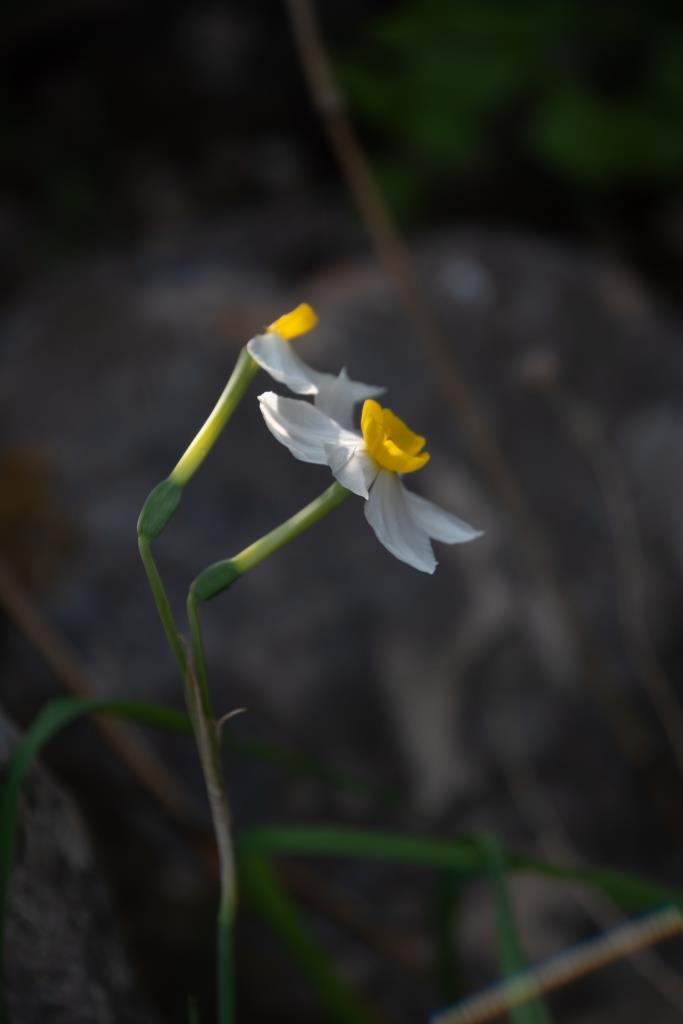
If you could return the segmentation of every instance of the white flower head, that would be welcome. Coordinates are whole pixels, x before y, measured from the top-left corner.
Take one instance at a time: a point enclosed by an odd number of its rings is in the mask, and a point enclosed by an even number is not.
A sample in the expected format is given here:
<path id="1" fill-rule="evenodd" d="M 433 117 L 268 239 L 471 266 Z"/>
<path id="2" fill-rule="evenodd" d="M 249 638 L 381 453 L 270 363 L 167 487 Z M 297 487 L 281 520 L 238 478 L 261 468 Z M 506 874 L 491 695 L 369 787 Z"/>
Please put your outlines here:
<path id="1" fill-rule="evenodd" d="M 348 428 L 307 402 L 280 397 L 271 391 L 258 396 L 262 414 L 272 435 L 290 450 L 295 457 L 305 462 L 328 465 L 339 484 L 366 500 L 365 515 L 380 542 L 396 557 L 419 570 L 433 574 L 437 564 L 431 544 L 432 540 L 453 544 L 467 542 L 481 536 L 480 532 L 452 514 L 405 488 L 401 477 L 422 468 L 431 457 L 424 450 L 425 438 L 415 433 L 390 410 L 370 398 L 364 402 L 361 419 L 361 434 Z"/>
<path id="2" fill-rule="evenodd" d="M 382 394 L 383 388 L 352 381 L 344 368 L 338 376 L 318 371 L 307 365 L 294 351 L 289 343 L 292 339 L 313 329 L 319 320 L 311 306 L 304 303 L 278 319 L 268 327 L 266 332 L 251 339 L 246 346 L 251 358 L 274 379 L 298 395 L 312 395 L 316 407 L 340 424 L 351 427 L 354 405 L 363 400 Z"/>

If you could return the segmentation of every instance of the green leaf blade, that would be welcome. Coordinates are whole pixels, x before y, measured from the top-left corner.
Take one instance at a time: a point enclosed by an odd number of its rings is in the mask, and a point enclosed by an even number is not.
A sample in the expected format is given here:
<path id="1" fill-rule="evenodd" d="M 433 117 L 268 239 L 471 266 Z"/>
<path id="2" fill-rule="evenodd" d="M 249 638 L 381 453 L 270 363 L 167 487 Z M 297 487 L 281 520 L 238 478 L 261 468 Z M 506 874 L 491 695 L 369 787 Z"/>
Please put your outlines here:
<path id="1" fill-rule="evenodd" d="M 337 1024 L 377 1024 L 377 1019 L 339 976 L 315 938 L 310 932 L 280 882 L 267 857 L 252 852 L 239 859 L 239 876 L 243 890 L 298 963 L 307 976 L 326 1011 L 326 1019 Z"/>
<path id="2" fill-rule="evenodd" d="M 496 838 L 487 834 L 478 838 L 479 847 L 482 853 L 493 892 L 495 902 L 497 939 L 500 967 L 504 978 L 508 982 L 527 969 L 527 962 L 518 929 L 506 875 L 508 868 L 502 847 Z M 526 1002 L 511 1006 L 509 1013 L 512 1024 L 551 1024 L 551 1018 L 545 1003 L 539 998 L 531 998 Z"/>

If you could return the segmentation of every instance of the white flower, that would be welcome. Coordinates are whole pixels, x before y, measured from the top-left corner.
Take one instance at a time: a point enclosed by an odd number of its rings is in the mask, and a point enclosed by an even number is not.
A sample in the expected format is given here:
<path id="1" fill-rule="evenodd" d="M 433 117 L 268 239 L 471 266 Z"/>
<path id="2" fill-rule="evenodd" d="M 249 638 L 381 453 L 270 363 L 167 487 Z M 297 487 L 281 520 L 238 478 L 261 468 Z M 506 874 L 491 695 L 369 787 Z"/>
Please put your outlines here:
<path id="1" fill-rule="evenodd" d="M 289 399 L 268 392 L 259 396 L 262 414 L 271 433 L 299 459 L 305 462 L 328 465 L 339 484 L 366 500 L 365 515 L 380 542 L 399 559 L 424 572 L 433 573 L 437 564 L 430 540 L 451 544 L 467 542 L 482 535 L 462 520 L 404 487 L 401 476 L 419 469 L 430 459 L 429 453 L 423 451 L 425 439 L 408 428 L 403 421 L 371 399 L 365 401 L 361 418 L 361 433 L 343 426 L 307 402 Z"/>
<path id="2" fill-rule="evenodd" d="M 251 358 L 274 379 L 299 395 L 313 395 L 316 407 L 340 424 L 351 427 L 354 407 L 358 402 L 383 393 L 383 388 L 352 381 L 344 368 L 338 376 L 318 371 L 307 365 L 293 350 L 289 343 L 291 339 L 312 329 L 317 323 L 317 316 L 309 304 L 302 304 L 294 310 L 284 315 L 270 325 L 266 332 L 251 339 L 246 346 Z"/>

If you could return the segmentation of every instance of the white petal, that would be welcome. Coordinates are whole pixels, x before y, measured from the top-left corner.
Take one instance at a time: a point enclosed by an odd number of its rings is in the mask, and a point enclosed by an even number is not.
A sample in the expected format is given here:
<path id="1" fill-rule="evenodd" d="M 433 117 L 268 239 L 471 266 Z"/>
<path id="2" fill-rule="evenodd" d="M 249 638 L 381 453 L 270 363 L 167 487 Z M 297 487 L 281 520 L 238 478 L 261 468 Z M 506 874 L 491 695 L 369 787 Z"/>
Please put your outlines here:
<path id="1" fill-rule="evenodd" d="M 370 496 L 365 506 L 365 515 L 379 540 L 394 556 L 421 571 L 433 573 L 437 565 L 428 535 L 416 522 L 407 503 L 407 493 L 397 474 L 384 470 L 380 470 L 370 492 Z"/>
<path id="2" fill-rule="evenodd" d="M 327 446 L 327 462 L 334 476 L 341 485 L 361 497 L 368 500 L 369 494 L 369 488 L 377 476 L 378 468 L 366 453 L 362 446 L 362 439 L 358 435 L 355 445 L 349 442 L 341 445 Z"/>
<path id="3" fill-rule="evenodd" d="M 329 464 L 329 452 L 341 447 L 347 452 L 351 442 L 355 445 L 360 444 L 360 436 L 345 430 L 306 401 L 284 398 L 269 391 L 259 396 L 261 411 L 267 426 L 275 438 L 287 447 L 295 457 L 305 462 L 320 464 Z"/>
<path id="4" fill-rule="evenodd" d="M 285 385 L 292 391 L 298 394 L 315 394 L 319 388 L 313 378 L 314 372 L 297 355 L 289 343 L 274 332 L 253 337 L 247 344 L 247 349 L 252 358 L 275 380 Z"/>
<path id="5" fill-rule="evenodd" d="M 406 498 L 409 510 L 418 526 L 428 534 L 434 540 L 450 544 L 455 544 L 468 542 L 482 536 L 482 532 L 477 530 L 463 520 L 424 498 L 405 489 Z"/>
<path id="6" fill-rule="evenodd" d="M 316 407 L 336 421 L 341 425 L 350 429 L 353 425 L 353 413 L 354 407 L 357 403 L 384 393 L 384 388 L 353 381 L 348 377 L 345 367 L 337 376 L 312 370 L 312 379 L 317 386 L 317 393 L 314 400 Z"/>

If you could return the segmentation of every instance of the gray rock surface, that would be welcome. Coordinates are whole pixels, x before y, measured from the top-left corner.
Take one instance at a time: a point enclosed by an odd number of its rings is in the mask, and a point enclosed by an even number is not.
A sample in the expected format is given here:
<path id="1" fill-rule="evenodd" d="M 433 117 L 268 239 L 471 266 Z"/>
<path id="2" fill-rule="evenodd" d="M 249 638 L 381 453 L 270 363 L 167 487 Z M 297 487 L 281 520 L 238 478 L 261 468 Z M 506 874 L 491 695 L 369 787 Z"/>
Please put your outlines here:
<path id="1" fill-rule="evenodd" d="M 34 766 L 24 788 L 9 898 L 5 959 L 5 987 L 9 1021 L 16 1024 L 113 1024 L 124 1020 L 133 1024 L 148 1024 L 157 1019 L 140 995 L 124 945 L 116 914 L 82 818 L 73 800 L 53 779 L 42 766 Z M 0 766 L 3 770 L 16 742 L 17 732 L 5 717 L 0 714 Z"/>

